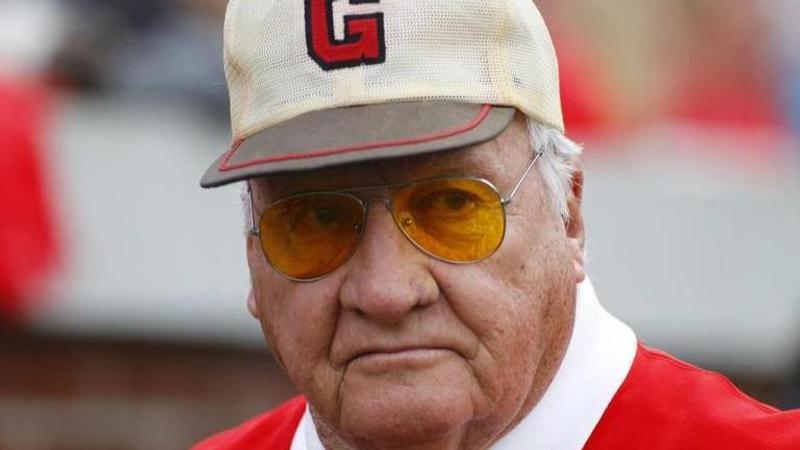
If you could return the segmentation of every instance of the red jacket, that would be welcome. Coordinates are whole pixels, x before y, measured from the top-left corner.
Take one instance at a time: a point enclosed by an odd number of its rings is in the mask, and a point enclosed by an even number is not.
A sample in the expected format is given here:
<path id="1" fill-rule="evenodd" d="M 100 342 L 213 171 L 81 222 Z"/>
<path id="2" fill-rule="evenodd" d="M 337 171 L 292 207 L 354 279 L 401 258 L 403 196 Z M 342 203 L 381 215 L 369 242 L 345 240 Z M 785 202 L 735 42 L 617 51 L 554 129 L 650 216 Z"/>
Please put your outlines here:
<path id="1" fill-rule="evenodd" d="M 635 449 L 658 450 L 800 450 L 800 410 L 782 412 L 753 400 L 734 387 L 728 379 L 719 374 L 703 370 L 680 361 L 664 353 L 639 345 L 635 360 L 627 377 L 609 405 L 585 446 L 584 450 L 616 450 Z M 289 450 L 296 429 L 305 411 L 305 400 L 300 396 L 272 411 L 197 444 L 192 450 Z"/>

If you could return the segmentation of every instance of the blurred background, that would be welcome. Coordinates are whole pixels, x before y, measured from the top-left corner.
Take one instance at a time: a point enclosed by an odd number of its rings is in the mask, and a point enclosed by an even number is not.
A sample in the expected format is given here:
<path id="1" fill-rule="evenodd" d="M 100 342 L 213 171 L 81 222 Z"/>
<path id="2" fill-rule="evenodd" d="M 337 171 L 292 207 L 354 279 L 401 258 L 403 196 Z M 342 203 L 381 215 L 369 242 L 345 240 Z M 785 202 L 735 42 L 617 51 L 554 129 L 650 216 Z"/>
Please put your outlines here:
<path id="1" fill-rule="evenodd" d="M 246 313 L 247 276 L 238 186 L 205 192 L 197 186 L 201 173 L 230 143 L 227 96 L 221 65 L 223 0 L 0 0 L 0 450 L 177 449 L 262 411 L 294 394 L 265 350 L 257 324 Z M 691 362 L 726 373 L 749 394 L 765 402 L 787 408 L 800 406 L 800 93 L 800 0 L 685 0 L 663 1 L 539 0 L 554 35 L 562 66 L 563 99 L 569 135 L 586 144 L 586 215 L 591 276 L 605 306 L 635 329 L 639 338 Z"/>

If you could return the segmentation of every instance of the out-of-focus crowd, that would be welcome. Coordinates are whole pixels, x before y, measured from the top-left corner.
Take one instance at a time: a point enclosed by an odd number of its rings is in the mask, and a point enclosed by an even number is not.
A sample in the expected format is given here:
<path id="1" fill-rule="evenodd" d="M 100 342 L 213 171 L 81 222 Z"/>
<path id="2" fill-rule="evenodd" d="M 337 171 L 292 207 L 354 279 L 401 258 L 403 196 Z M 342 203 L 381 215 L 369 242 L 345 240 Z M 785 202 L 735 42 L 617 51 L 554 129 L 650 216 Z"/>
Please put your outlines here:
<path id="1" fill-rule="evenodd" d="M 747 0 L 733 3 L 717 0 L 688 0 L 649 2 L 630 0 L 607 2 L 584 0 L 561 2 L 545 1 L 545 15 L 550 15 L 562 61 L 562 76 L 578 90 L 597 85 L 590 103 L 606 120 L 626 128 L 638 124 L 646 125 L 663 120 L 698 122 L 713 125 L 748 127 L 791 126 L 800 131 L 800 32 L 795 24 L 800 20 L 800 3 L 792 0 Z"/>
<path id="2" fill-rule="evenodd" d="M 0 6 L 0 76 L 4 71 L 9 76 L 36 76 L 48 84 L 69 91 L 141 96 L 162 100 L 179 99 L 194 102 L 215 112 L 226 112 L 227 97 L 221 64 L 222 52 L 222 19 L 227 2 L 222 0 L 5 0 Z"/>
<path id="3" fill-rule="evenodd" d="M 617 1 L 613 2 L 539 0 L 540 5 L 554 32 L 561 60 L 567 122 L 573 131 L 624 128 L 666 119 L 688 120 L 738 126 L 781 126 L 800 130 L 800 33 L 795 25 L 800 19 L 800 3 L 792 0 L 748 0 L 732 3 L 719 0 L 683 0 L 664 2 Z M 60 86 L 83 90 L 187 99 L 224 114 L 227 104 L 221 63 L 221 39 L 225 0 L 5 0 L 0 6 L 0 74 L 6 68 L 37 72 Z"/>

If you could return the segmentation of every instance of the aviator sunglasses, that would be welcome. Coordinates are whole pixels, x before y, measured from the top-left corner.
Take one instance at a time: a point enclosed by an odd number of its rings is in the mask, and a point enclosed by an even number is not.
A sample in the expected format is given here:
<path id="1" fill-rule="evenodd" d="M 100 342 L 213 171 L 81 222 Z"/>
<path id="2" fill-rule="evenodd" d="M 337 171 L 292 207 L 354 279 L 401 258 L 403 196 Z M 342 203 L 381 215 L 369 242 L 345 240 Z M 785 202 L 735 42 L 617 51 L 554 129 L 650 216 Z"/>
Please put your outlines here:
<path id="1" fill-rule="evenodd" d="M 491 182 L 481 178 L 465 176 L 445 176 L 397 184 L 381 185 L 339 190 L 297 193 L 276 199 L 266 206 L 257 222 L 252 193 L 248 182 L 253 223 L 251 234 L 258 237 L 267 260 L 274 269 L 288 279 L 303 282 L 315 281 L 331 273 L 341 266 L 354 254 L 365 231 L 368 208 L 373 201 L 379 200 L 386 206 L 398 228 L 414 246 L 431 257 L 449 263 L 462 264 L 479 262 L 493 255 L 503 242 L 506 230 L 506 209 L 542 154 L 538 152 L 508 195 L 504 198 Z M 365 200 L 355 194 L 379 189 L 391 189 L 391 196 L 369 196 Z"/>

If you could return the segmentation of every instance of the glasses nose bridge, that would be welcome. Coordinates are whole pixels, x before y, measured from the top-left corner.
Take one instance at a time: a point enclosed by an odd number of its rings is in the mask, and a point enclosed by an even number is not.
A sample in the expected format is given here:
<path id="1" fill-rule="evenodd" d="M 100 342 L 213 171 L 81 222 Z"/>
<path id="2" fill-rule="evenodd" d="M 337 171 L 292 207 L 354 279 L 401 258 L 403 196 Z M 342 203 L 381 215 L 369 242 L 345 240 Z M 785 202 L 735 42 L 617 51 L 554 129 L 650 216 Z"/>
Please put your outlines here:
<path id="1" fill-rule="evenodd" d="M 365 217 L 369 215 L 369 209 L 372 203 L 379 202 L 383 204 L 395 225 L 400 228 L 401 233 L 402 231 L 402 221 L 395 214 L 393 203 L 393 193 L 389 195 L 384 195 L 374 194 L 362 199 L 361 201 L 364 208 Z M 411 239 L 404 232 L 403 233 L 406 239 Z"/>
<path id="2" fill-rule="evenodd" d="M 361 201 L 367 213 L 372 203 L 379 202 L 383 204 L 387 211 L 391 212 L 391 207 L 392 201 L 391 197 L 384 195 L 373 194 L 373 195 L 368 196 Z"/>

